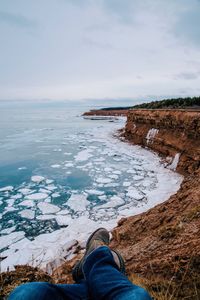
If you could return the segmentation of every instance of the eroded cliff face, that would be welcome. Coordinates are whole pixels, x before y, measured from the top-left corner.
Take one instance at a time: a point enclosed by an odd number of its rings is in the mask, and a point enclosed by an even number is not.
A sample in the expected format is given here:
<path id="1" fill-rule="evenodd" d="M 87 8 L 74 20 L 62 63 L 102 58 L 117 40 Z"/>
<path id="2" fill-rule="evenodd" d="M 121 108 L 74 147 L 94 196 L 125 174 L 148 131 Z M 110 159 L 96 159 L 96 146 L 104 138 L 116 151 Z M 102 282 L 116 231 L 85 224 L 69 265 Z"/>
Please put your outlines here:
<path id="1" fill-rule="evenodd" d="M 165 165 L 184 174 L 184 179 L 180 189 L 175 195 L 171 196 L 169 200 L 157 206 L 142 214 L 121 220 L 113 232 L 113 236 L 112 247 L 117 248 L 123 255 L 126 261 L 127 271 L 129 275 L 136 273 L 147 280 L 146 284 L 150 286 L 150 290 L 165 291 L 169 293 L 169 300 L 174 292 L 175 299 L 184 299 L 187 295 L 187 299 L 200 299 L 200 112 L 135 110 L 129 112 L 124 135 L 130 142 L 147 147 L 157 152 L 165 157 L 167 161 Z"/>
<path id="2" fill-rule="evenodd" d="M 157 152 L 166 158 L 166 163 L 173 169 L 183 174 L 191 174 L 200 167 L 200 112 L 189 111 L 159 110 L 130 110 L 128 114 L 126 127 L 125 130 L 125 137 L 132 142 L 149 148 Z"/>

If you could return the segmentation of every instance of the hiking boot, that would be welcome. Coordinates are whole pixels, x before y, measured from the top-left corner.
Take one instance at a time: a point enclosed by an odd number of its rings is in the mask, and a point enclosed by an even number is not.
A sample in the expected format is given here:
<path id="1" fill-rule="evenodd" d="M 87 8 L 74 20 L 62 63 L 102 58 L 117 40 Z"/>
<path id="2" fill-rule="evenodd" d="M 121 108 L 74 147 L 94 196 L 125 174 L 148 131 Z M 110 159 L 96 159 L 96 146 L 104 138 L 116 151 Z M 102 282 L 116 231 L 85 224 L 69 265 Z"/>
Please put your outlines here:
<path id="1" fill-rule="evenodd" d="M 103 228 L 99 228 L 91 234 L 87 241 L 86 246 L 86 250 L 84 255 L 82 259 L 76 263 L 72 271 L 72 276 L 75 282 L 77 282 L 84 278 L 83 269 L 82 271 L 83 264 L 90 253 L 99 247 L 104 246 L 108 246 L 110 240 L 109 236 L 109 232 L 107 230 Z M 113 255 L 113 257 L 118 267 L 121 272 L 125 273 L 125 267 L 123 259 L 119 253 L 115 251 L 111 251 Z"/>

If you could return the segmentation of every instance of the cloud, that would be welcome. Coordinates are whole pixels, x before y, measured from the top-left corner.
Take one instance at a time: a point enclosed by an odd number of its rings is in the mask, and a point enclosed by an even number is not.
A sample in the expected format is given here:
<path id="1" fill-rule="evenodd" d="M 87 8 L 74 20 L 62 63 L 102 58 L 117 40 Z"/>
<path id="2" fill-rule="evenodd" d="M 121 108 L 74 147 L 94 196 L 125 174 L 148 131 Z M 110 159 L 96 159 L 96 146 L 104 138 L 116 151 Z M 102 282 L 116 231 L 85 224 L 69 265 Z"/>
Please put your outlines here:
<path id="1" fill-rule="evenodd" d="M 110 15 L 110 14 L 115 16 L 120 22 L 129 24 L 130 23 L 134 21 L 134 10 L 137 6 L 138 1 L 136 0 L 135 1 L 129 0 L 122 0 L 124 1 L 118 0 L 102 0 L 101 2 L 106 12 Z"/>
<path id="2" fill-rule="evenodd" d="M 0 11 L 0 22 L 3 23 L 13 26 L 17 26 L 18 27 L 32 29 L 36 27 L 38 25 L 34 21 L 26 17 L 19 14 L 15 14 L 6 12 Z"/>
<path id="3" fill-rule="evenodd" d="M 188 80 L 195 80 L 199 78 L 200 76 L 200 72 L 185 72 L 177 74 L 174 78 L 176 79 L 174 80 L 181 80 L 179 79 Z"/>
<path id="4" fill-rule="evenodd" d="M 179 15 L 175 24 L 174 30 L 174 34 L 181 39 L 186 42 L 192 42 L 194 45 L 199 46 L 200 44 L 200 1 L 194 0 L 192 0 L 192 1 L 184 5 L 184 2 L 183 5 L 184 9 L 182 11 Z"/>

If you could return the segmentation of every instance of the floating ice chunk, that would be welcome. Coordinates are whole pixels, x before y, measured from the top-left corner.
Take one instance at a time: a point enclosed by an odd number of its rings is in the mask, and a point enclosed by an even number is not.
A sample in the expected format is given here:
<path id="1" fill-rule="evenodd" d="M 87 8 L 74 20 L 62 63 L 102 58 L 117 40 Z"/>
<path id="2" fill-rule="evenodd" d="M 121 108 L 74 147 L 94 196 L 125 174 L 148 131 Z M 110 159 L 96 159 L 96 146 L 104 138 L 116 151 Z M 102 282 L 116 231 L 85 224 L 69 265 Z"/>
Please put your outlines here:
<path id="1" fill-rule="evenodd" d="M 122 172 L 118 170 L 116 170 L 112 172 L 114 173 L 112 174 L 121 175 Z"/>
<path id="2" fill-rule="evenodd" d="M 68 215 L 70 213 L 68 209 L 65 209 L 60 211 L 56 214 L 59 215 Z"/>
<path id="3" fill-rule="evenodd" d="M 106 200 L 108 198 L 104 195 L 102 196 L 97 197 L 101 200 Z"/>
<path id="4" fill-rule="evenodd" d="M 111 183 L 113 182 L 105 184 L 104 183 L 104 187 L 117 187 L 121 184 L 117 183 Z"/>
<path id="5" fill-rule="evenodd" d="M 8 207 L 12 207 L 15 201 L 15 199 L 10 199 L 6 200 L 6 201 L 8 205 Z"/>
<path id="6" fill-rule="evenodd" d="M 123 205 L 124 204 L 124 200 L 121 198 L 117 196 L 112 196 L 107 203 L 100 206 L 100 208 L 110 208 Z"/>
<path id="7" fill-rule="evenodd" d="M 16 211 L 16 208 L 12 207 L 8 207 L 4 210 L 3 214 L 6 214 L 8 212 Z"/>
<path id="8" fill-rule="evenodd" d="M 46 199 L 49 195 L 44 193 L 36 193 L 28 195 L 25 197 L 25 199 L 30 200 L 36 200 L 37 201 Z"/>
<path id="9" fill-rule="evenodd" d="M 127 191 L 128 191 L 127 196 L 131 198 L 133 198 L 137 200 L 140 200 L 144 198 L 144 195 L 137 190 L 137 189 L 133 187 L 129 187 Z"/>
<path id="10" fill-rule="evenodd" d="M 24 166 L 25 167 L 19 167 L 18 170 L 26 170 L 28 168 Z"/>
<path id="11" fill-rule="evenodd" d="M 109 178 L 117 180 L 119 178 L 118 175 L 112 174 L 110 176 L 109 174 Z"/>
<path id="12" fill-rule="evenodd" d="M 72 194 L 68 201 L 67 200 L 67 205 L 72 209 L 77 212 L 81 212 L 86 210 L 86 208 L 89 204 L 90 202 L 87 200 L 87 196 L 82 194 L 78 195 L 80 194 Z"/>
<path id="13" fill-rule="evenodd" d="M 129 187 L 131 184 L 131 182 L 126 181 L 124 182 L 123 183 L 124 188 L 125 187 Z"/>
<path id="14" fill-rule="evenodd" d="M 87 161 L 90 157 L 94 156 L 91 154 L 92 150 L 93 149 L 85 149 L 87 150 L 80 151 L 75 157 L 75 161 Z"/>
<path id="15" fill-rule="evenodd" d="M 52 167 L 50 168 L 58 168 L 62 167 L 58 164 L 54 164 L 50 166 Z"/>
<path id="16" fill-rule="evenodd" d="M 42 176 L 32 176 L 31 179 L 31 181 L 35 183 L 39 183 L 45 180 L 46 179 Z"/>
<path id="17" fill-rule="evenodd" d="M 143 180 L 145 178 L 142 176 L 138 175 L 134 175 L 133 178 L 133 180 L 139 181 L 137 180 Z"/>
<path id="18" fill-rule="evenodd" d="M 72 220 L 71 216 L 67 215 L 69 216 L 63 215 L 56 215 L 56 216 L 55 218 L 58 224 L 58 225 L 62 226 L 60 225 L 69 225 Z"/>
<path id="19" fill-rule="evenodd" d="M 103 171 L 107 172 L 111 172 L 113 169 L 109 167 L 107 167 L 103 169 L 105 170 Z"/>
<path id="20" fill-rule="evenodd" d="M 6 186 L 1 188 L 0 187 L 0 192 L 8 192 L 13 190 L 15 188 L 12 186 Z"/>
<path id="21" fill-rule="evenodd" d="M 54 152 L 61 152 L 63 150 L 60 148 L 56 149 L 53 149 Z"/>
<path id="22" fill-rule="evenodd" d="M 20 189 L 17 191 L 24 195 L 31 194 L 29 193 L 33 192 L 31 189 L 27 188 L 24 188 Z"/>
<path id="23" fill-rule="evenodd" d="M 85 190 L 88 194 L 97 195 L 103 195 L 104 193 L 104 191 L 96 190 L 93 189 L 89 190 Z"/>
<path id="24" fill-rule="evenodd" d="M 66 162 L 65 167 L 73 167 L 75 165 L 72 163 L 67 163 Z"/>
<path id="25" fill-rule="evenodd" d="M 35 218 L 42 221 L 53 219 L 55 219 L 55 215 L 51 214 L 52 215 L 40 215 Z"/>
<path id="26" fill-rule="evenodd" d="M 50 191 L 49 190 L 44 188 L 40 188 L 39 191 L 41 193 L 46 193 L 50 194 L 52 192 Z"/>
<path id="27" fill-rule="evenodd" d="M 96 179 L 96 182 L 101 184 L 105 184 L 110 183 L 113 181 L 109 178 L 106 178 L 100 177 Z"/>
<path id="28" fill-rule="evenodd" d="M 69 156 L 73 154 L 69 152 L 68 152 L 66 152 L 62 153 L 67 156 Z"/>
<path id="29" fill-rule="evenodd" d="M 11 197 L 11 198 L 16 200 L 22 198 L 22 195 L 21 194 L 17 194 L 12 196 Z"/>
<path id="30" fill-rule="evenodd" d="M 29 219 L 34 219 L 35 215 L 35 212 L 29 209 L 26 209 L 21 211 L 18 213 L 22 216 L 21 217 Z"/>
<path id="31" fill-rule="evenodd" d="M 168 167 L 170 169 L 174 171 L 175 171 L 179 162 L 180 154 L 181 153 L 176 153 L 176 154 L 172 162 Z"/>
<path id="32" fill-rule="evenodd" d="M 128 169 L 126 172 L 129 174 L 136 174 L 136 170 Z"/>
<path id="33" fill-rule="evenodd" d="M 46 184 L 50 184 L 54 182 L 54 180 L 47 179 L 46 182 Z"/>
<path id="34" fill-rule="evenodd" d="M 5 248 L 14 243 L 24 238 L 25 233 L 21 231 L 17 232 L 15 232 L 8 234 L 10 235 L 2 236 L 0 238 L 0 249 L 1 249 Z"/>
<path id="35" fill-rule="evenodd" d="M 38 204 L 38 208 L 41 210 L 43 214 L 50 214 L 55 213 L 61 210 L 60 209 L 58 206 L 48 203 L 41 202 L 39 203 Z"/>
<path id="36" fill-rule="evenodd" d="M 149 130 L 146 137 L 147 143 L 148 144 L 150 143 L 148 142 L 153 142 L 154 139 L 157 134 L 158 134 L 159 130 L 154 128 L 153 128 Z"/>
<path id="37" fill-rule="evenodd" d="M 50 185 L 46 186 L 46 190 L 47 189 L 51 191 L 56 190 L 58 188 L 54 185 Z"/>
<path id="38" fill-rule="evenodd" d="M 1 230 L 1 234 L 9 234 L 14 231 L 15 231 L 16 227 L 17 226 L 14 226 Z"/>
<path id="39" fill-rule="evenodd" d="M 60 196 L 60 194 L 58 193 L 54 193 L 50 196 L 53 198 L 61 197 Z"/>
<path id="40" fill-rule="evenodd" d="M 101 157 L 101 158 L 94 159 L 95 162 L 101 162 L 105 161 L 105 158 Z"/>
<path id="41" fill-rule="evenodd" d="M 21 202 L 17 205 L 19 205 L 29 207 L 34 207 L 34 202 L 31 200 L 25 200 Z"/>

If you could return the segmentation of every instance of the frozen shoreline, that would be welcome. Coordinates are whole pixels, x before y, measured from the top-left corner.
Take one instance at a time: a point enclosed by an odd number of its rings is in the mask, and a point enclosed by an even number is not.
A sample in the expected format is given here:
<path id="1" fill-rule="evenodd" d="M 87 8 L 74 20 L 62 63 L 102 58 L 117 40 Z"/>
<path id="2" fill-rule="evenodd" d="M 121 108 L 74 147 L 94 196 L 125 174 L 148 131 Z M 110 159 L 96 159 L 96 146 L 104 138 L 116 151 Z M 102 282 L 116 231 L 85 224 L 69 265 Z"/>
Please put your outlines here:
<path id="1" fill-rule="evenodd" d="M 8 257 L 1 262 L 1 271 L 5 271 L 8 267 L 12 270 L 14 265 L 21 264 L 29 264 L 33 266 L 38 266 L 50 272 L 51 268 L 49 263 L 54 262 L 57 266 L 63 262 L 63 259 L 70 259 L 72 256 L 72 248 L 77 245 L 76 239 L 81 243 L 86 240 L 89 233 L 101 226 L 106 227 L 109 231 L 116 226 L 119 219 L 144 212 L 158 204 L 165 201 L 178 190 L 182 181 L 182 176 L 167 169 L 161 165 L 159 157 L 155 154 L 138 146 L 133 146 L 122 142 L 112 136 L 113 131 L 123 126 L 123 120 L 118 124 L 111 125 L 107 131 L 97 128 L 91 130 L 91 138 L 93 142 L 102 142 L 106 145 L 107 153 L 120 153 L 121 157 L 125 156 L 130 159 L 130 170 L 128 170 L 130 174 L 133 167 L 140 168 L 140 166 L 133 165 L 131 159 L 136 157 L 142 161 L 142 168 L 148 171 L 154 170 L 157 180 L 156 188 L 149 191 L 145 191 L 146 200 L 137 206 L 133 206 L 133 202 L 123 204 L 123 198 L 119 195 L 112 199 L 112 203 L 105 204 L 110 208 L 116 209 L 119 214 L 115 219 L 100 221 L 102 212 L 104 215 L 105 206 L 99 207 L 98 212 L 99 219 L 96 221 L 91 219 L 89 216 L 87 196 L 91 193 L 91 189 L 78 197 L 76 193 L 69 200 L 69 204 L 75 210 L 79 210 L 80 216 L 74 219 L 67 215 L 62 215 L 60 211 L 55 211 L 55 208 L 48 204 L 49 211 L 56 212 L 56 217 L 61 223 L 64 222 L 69 227 L 57 230 L 51 233 L 41 234 L 31 241 L 24 237 L 24 232 L 14 232 L 4 236 L 0 237 L 0 245 L 6 245 L 10 248 L 0 255 Z M 99 197 L 104 197 L 101 191 L 98 191 L 98 187 L 109 185 L 114 189 L 115 179 L 120 171 L 115 171 L 111 171 L 113 177 L 102 178 L 100 174 L 96 181 L 96 186 L 92 193 L 99 193 Z M 92 148 L 82 150 L 75 157 L 75 161 L 80 162 L 86 162 L 93 157 Z M 127 196 L 139 201 L 142 194 L 132 187 L 128 181 L 124 181 L 124 185 L 127 189 Z M 96 158 L 96 163 L 101 164 L 101 159 Z M 139 180 L 138 175 L 134 175 L 136 181 Z M 31 194 L 26 200 L 31 202 Z M 119 157 L 115 157 L 117 166 Z M 42 199 L 42 193 L 36 196 Z M 43 193 L 43 199 L 47 198 Z M 39 208 L 44 209 L 41 204 Z M 146 179 L 146 184 L 148 187 L 148 182 Z"/>

